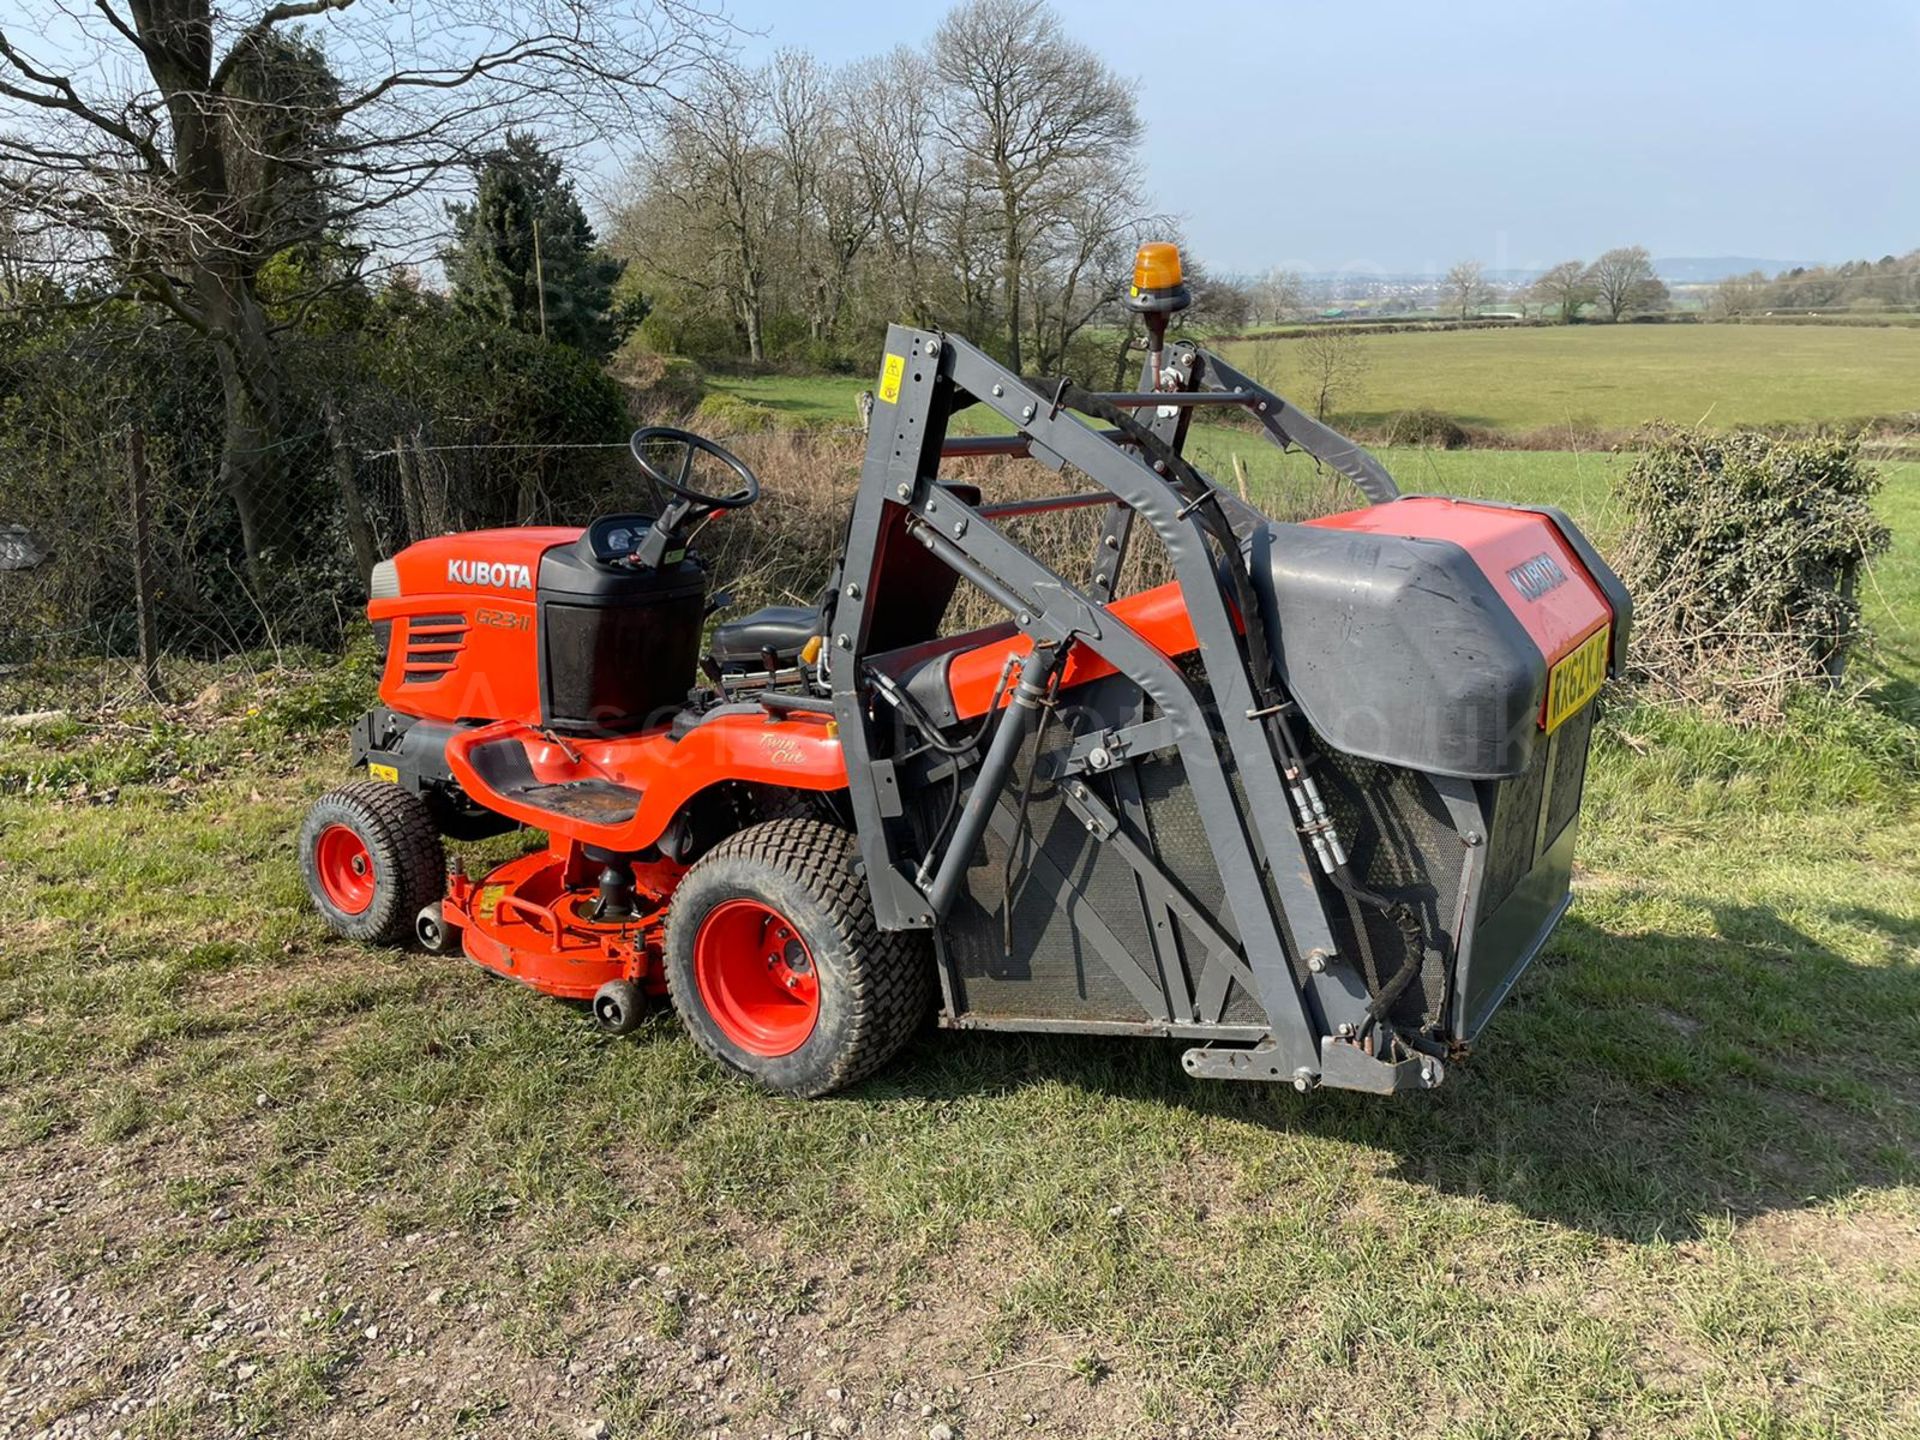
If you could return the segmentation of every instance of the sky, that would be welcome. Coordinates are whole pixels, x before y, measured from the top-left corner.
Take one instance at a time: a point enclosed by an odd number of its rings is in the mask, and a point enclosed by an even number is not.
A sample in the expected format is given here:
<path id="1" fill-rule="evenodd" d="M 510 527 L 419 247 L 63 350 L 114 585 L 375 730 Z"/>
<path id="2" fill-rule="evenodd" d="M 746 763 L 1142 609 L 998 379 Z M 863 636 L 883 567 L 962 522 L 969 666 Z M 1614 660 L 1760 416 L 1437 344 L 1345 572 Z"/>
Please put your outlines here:
<path id="1" fill-rule="evenodd" d="M 1498 269 L 1534 269 L 1633 243 L 1660 257 L 1745 256 L 1780 262 L 1835 261 L 1920 248 L 1920 0 L 1838 0 L 1825 4 L 1533 0 L 1293 5 L 1155 0 L 1054 0 L 1068 28 L 1138 86 L 1147 135 L 1142 156 L 1154 205 L 1179 217 L 1191 249 L 1219 273 L 1253 274 L 1276 265 L 1307 271 L 1437 272 L 1464 258 Z M 748 60 L 794 45 L 836 64 L 929 38 L 945 7 L 852 0 L 727 0 Z"/>

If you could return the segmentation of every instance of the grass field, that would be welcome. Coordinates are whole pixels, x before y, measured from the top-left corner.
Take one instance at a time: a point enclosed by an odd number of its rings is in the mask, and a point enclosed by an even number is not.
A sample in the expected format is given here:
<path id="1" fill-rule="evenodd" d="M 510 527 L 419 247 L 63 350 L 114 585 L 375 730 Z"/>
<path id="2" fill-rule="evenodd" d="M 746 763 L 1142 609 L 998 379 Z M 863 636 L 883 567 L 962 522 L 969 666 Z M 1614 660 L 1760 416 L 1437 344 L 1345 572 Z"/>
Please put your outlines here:
<path id="1" fill-rule="evenodd" d="M 1765 735 L 1645 707 L 1615 709 L 1598 734 L 1573 915 L 1442 1092 L 1395 1101 L 1187 1081 L 1175 1045 L 928 1033 L 885 1075 L 842 1098 L 808 1105 L 754 1093 L 703 1060 L 665 1014 L 620 1042 L 596 1037 L 579 1012 L 445 959 L 361 949 L 328 937 L 301 892 L 292 840 L 304 804 L 344 775 L 344 723 L 366 691 L 364 653 L 297 681 L 278 669 L 180 670 L 181 705 L 0 730 L 0 1436 L 463 1436 L 1290 1437 L 1898 1437 L 1920 1434 L 1920 781 L 1912 732 L 1874 709 L 1810 703 Z M 1794 420 L 1913 405 L 1920 337 L 1886 332 L 1656 328 L 1382 337 L 1370 390 L 1502 428 L 1647 417 Z M 1384 450 L 1402 488 L 1562 503 L 1605 543 L 1621 454 Z M 1890 464 L 1881 506 L 1897 539 L 1864 588 L 1886 708 L 1920 714 L 1920 463 Z M 1237 455 L 1274 509 L 1323 489 L 1310 467 L 1244 432 L 1201 428 L 1192 449 L 1227 484 Z M 771 377 L 720 383 L 800 423 L 850 423 L 861 380 Z M 0 691 L 0 713 L 57 703 L 31 675 Z M 1568 379 L 1603 354 L 1610 385 Z"/>
<path id="2" fill-rule="evenodd" d="M 1515 432 L 1568 424 L 1622 430 L 1655 420 L 1722 427 L 1831 420 L 1913 411 L 1920 403 L 1920 332 L 1902 329 L 1688 325 L 1620 325 L 1381 335 L 1364 341 L 1371 367 L 1351 397 L 1341 399 L 1340 412 L 1361 420 L 1385 419 L 1397 410 L 1430 407 L 1463 424 Z M 1257 341 L 1223 347 L 1228 358 L 1268 384 L 1299 387 L 1293 341 Z"/>
<path id="3" fill-rule="evenodd" d="M 1427 407 L 1465 424 L 1514 433 L 1561 425 L 1626 430 L 1652 420 L 1720 426 L 1839 420 L 1920 409 L 1920 330 L 1858 327 L 1687 325 L 1590 326 L 1378 335 L 1364 339 L 1370 370 L 1353 394 L 1340 400 L 1340 412 L 1359 423 L 1381 422 L 1400 410 Z M 873 383 L 869 377 L 761 376 L 714 378 L 713 385 L 804 423 L 853 424 L 855 394 Z M 1228 342 L 1226 357 L 1284 393 L 1305 393 L 1294 352 L 1298 341 Z"/>
<path id="4" fill-rule="evenodd" d="M 274 671 L 180 674 L 191 705 L 0 735 L 0 1434 L 400 1436 L 1313 1436 L 1369 1430 L 1414 1437 L 1895 1437 L 1920 1433 L 1920 776 L 1910 735 L 1866 711 L 1811 705 L 1765 736 L 1650 709 L 1616 710 L 1600 732 L 1573 916 L 1441 1092 L 1397 1101 L 1187 1081 L 1173 1044 L 928 1034 L 885 1075 L 843 1098 L 809 1105 L 756 1094 L 701 1059 L 666 1015 L 621 1042 L 596 1038 L 580 1014 L 447 959 L 366 950 L 330 939 L 304 901 L 292 854 L 299 812 L 344 771 L 343 723 L 365 683 L 353 662 L 294 686 Z M 1387 452 L 1403 486 L 1560 500 L 1604 532 L 1614 456 L 1519 452 Z M 1884 502 L 1900 538 L 1870 601 L 1910 625 L 1920 607 L 1920 470 L 1899 467 Z M 1264 489 L 1305 480 L 1248 436 L 1219 433 Z M 1903 640 L 1888 674 L 1920 681 L 1920 656 Z"/>

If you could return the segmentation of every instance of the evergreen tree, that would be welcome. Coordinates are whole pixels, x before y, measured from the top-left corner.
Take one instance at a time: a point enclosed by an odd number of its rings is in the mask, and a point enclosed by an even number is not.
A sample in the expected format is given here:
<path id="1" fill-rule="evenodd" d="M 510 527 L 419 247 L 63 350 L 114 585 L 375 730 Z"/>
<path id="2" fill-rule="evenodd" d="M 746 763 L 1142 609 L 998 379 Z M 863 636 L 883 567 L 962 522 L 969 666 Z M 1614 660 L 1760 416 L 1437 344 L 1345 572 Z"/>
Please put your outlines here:
<path id="1" fill-rule="evenodd" d="M 601 249 L 560 159 L 543 148 L 532 133 L 513 131 L 502 148 L 487 153 L 477 166 L 474 202 L 447 206 L 456 238 L 443 257 L 457 306 L 472 317 L 564 342 L 596 357 L 609 353 L 615 340 L 612 290 L 624 267 Z"/>

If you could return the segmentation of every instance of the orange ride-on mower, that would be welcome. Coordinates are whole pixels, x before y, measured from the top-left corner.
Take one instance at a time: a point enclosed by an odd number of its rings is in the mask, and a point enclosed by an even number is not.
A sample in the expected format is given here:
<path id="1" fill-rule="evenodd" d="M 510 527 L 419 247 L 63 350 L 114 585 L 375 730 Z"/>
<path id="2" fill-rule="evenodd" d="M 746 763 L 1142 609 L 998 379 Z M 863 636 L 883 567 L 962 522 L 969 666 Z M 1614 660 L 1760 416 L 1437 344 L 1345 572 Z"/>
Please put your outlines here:
<path id="1" fill-rule="evenodd" d="M 818 608 L 774 607 L 718 626 L 703 646 L 709 575 L 689 544 L 708 517 L 755 503 L 760 486 L 746 464 L 706 438 L 656 426 L 633 437 L 639 470 L 668 497 L 658 512 L 603 516 L 585 527 L 476 531 L 416 543 L 376 569 L 369 612 L 385 654 L 379 706 L 356 724 L 353 752 L 367 775 L 315 803 L 299 846 L 314 901 L 340 935 L 451 952 L 547 993 L 587 1001 L 600 1027 L 621 1034 L 666 998 L 702 1049 L 772 1088 L 818 1096 L 883 1065 L 933 1011 L 943 1026 L 1181 1038 L 1189 1074 L 1390 1092 L 1438 1086 L 1543 944 L 1566 907 L 1595 695 L 1624 652 L 1631 610 L 1624 590 L 1566 516 L 1549 509 L 1400 494 L 1372 457 L 1200 347 L 1165 341 L 1166 317 L 1186 301 L 1171 247 L 1146 247 L 1130 298 L 1152 337 L 1139 391 L 1105 394 L 1017 375 L 962 339 L 899 325 L 889 329 L 862 478 L 831 584 Z M 1273 523 L 1185 458 L 1190 419 L 1200 407 L 1230 410 L 1352 480 L 1367 505 L 1303 524 Z M 1074 471 L 1081 485 L 1044 498 L 998 499 L 941 477 L 943 458 L 992 454 Z M 1103 512 L 1089 567 L 1056 569 L 1017 541 L 1008 520 L 1090 506 Z M 477 877 L 445 864 L 441 843 L 520 828 L 546 843 Z M 1130 544 L 1161 546 L 1174 579 L 1153 589 L 1115 593 Z M 1005 611 L 999 624 L 957 632 L 945 617 L 961 580 Z M 949 422 L 969 406 L 992 413 L 1010 434 L 956 436 Z"/>

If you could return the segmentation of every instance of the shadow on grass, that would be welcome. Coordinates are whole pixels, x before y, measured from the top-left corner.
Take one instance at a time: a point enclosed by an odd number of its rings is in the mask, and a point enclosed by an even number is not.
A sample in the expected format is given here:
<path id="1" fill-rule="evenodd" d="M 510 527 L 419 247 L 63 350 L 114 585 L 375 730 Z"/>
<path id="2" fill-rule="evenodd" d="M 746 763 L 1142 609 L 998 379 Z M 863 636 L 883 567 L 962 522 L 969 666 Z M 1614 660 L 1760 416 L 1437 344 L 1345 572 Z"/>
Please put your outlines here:
<path id="1" fill-rule="evenodd" d="M 1572 918 L 1439 1092 L 1390 1098 L 1186 1079 L 1177 1043 L 971 1034 L 947 1035 L 908 1058 L 880 1085 L 919 1097 L 947 1099 L 1050 1081 L 1202 1116 L 1383 1150 L 1394 1156 L 1393 1175 L 1405 1182 L 1500 1203 L 1542 1220 L 1632 1240 L 1692 1238 L 1717 1221 L 1803 1207 L 1861 1189 L 1920 1181 L 1920 973 L 1913 922 L 1856 907 L 1833 912 L 1837 922 L 1869 928 L 1884 953 L 1860 959 L 1842 957 L 1767 909 L 1710 906 L 1717 934 L 1615 933 Z"/>

